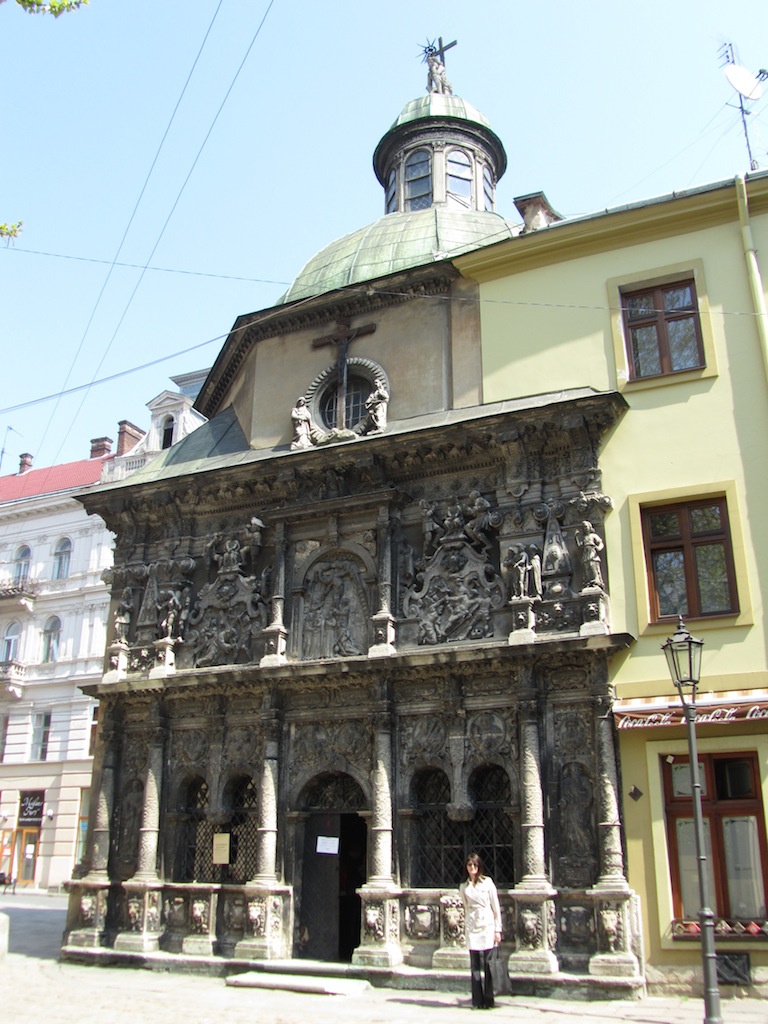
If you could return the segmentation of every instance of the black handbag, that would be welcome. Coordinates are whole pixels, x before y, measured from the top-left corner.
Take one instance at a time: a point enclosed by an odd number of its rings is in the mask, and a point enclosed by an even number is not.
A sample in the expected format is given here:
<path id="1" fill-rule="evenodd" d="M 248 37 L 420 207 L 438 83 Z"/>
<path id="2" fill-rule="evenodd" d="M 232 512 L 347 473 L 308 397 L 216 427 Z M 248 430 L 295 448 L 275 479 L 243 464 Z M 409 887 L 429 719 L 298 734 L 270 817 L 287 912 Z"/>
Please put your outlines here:
<path id="1" fill-rule="evenodd" d="M 507 962 L 507 955 L 503 953 L 500 946 L 495 946 L 489 951 L 487 961 L 492 981 L 494 995 L 512 995 L 512 986 L 508 971 Z"/>

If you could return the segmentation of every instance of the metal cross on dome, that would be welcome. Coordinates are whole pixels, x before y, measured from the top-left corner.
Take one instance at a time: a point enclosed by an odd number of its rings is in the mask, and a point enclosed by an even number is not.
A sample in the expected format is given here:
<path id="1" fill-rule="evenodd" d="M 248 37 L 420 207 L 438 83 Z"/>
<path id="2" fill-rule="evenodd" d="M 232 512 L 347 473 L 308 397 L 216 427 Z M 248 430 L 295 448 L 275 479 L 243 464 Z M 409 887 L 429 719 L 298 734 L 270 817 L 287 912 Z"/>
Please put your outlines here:
<path id="1" fill-rule="evenodd" d="M 434 41 L 428 41 L 423 48 L 424 61 L 430 56 L 436 56 L 444 66 L 445 64 L 445 53 L 451 48 L 457 45 L 457 41 L 455 40 L 448 44 L 443 44 L 442 37 L 438 37 L 437 46 Z"/>

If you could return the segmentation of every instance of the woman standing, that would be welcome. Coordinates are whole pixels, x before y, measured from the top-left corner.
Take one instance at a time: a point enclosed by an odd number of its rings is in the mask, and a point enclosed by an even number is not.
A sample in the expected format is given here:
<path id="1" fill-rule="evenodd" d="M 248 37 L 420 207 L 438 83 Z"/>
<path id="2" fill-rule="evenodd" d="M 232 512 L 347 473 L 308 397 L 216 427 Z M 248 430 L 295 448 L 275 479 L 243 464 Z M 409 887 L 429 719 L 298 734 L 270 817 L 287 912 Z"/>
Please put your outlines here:
<path id="1" fill-rule="evenodd" d="M 501 942 L 501 913 L 497 889 L 492 880 L 484 874 L 482 860 L 475 852 L 467 857 L 466 868 L 468 878 L 459 886 L 465 909 L 465 930 L 470 956 L 472 1003 L 473 1008 L 487 1009 L 494 1006 L 494 995 L 488 960 L 488 955 L 492 948 Z"/>

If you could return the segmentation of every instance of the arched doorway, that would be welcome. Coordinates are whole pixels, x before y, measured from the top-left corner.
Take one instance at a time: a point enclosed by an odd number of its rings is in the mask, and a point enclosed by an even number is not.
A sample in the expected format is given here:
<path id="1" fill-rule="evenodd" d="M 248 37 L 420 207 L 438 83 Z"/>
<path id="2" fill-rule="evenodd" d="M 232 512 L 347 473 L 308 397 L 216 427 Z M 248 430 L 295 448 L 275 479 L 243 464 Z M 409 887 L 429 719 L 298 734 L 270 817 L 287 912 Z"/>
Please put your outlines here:
<path id="1" fill-rule="evenodd" d="M 359 785 L 348 775 L 341 773 L 327 773 L 313 779 L 304 789 L 300 802 L 301 809 L 305 812 L 301 892 L 299 908 L 297 956 L 316 960 L 350 962 L 353 951 L 360 944 L 361 902 L 356 890 L 365 883 L 367 875 L 367 825 L 362 813 L 366 808 L 365 797 Z"/>

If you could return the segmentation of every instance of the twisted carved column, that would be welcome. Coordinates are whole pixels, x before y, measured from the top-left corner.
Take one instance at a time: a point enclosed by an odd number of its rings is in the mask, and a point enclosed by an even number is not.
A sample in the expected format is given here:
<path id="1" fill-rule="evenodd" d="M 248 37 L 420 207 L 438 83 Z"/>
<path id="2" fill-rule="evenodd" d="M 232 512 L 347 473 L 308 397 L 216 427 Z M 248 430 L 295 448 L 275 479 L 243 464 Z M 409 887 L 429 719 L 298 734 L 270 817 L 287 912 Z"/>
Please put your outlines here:
<path id="1" fill-rule="evenodd" d="M 152 719 L 148 734 L 149 744 L 139 845 L 138 868 L 135 877 L 142 879 L 157 879 L 157 860 L 160 824 L 160 807 L 162 791 L 162 778 L 166 732 L 160 707 L 157 703 L 152 710 Z"/>
<path id="2" fill-rule="evenodd" d="M 275 710 L 270 710 L 266 717 L 266 736 L 265 751 L 260 773 L 258 809 L 259 820 L 257 838 L 256 874 L 253 881 L 266 882 L 276 881 L 277 821 L 278 799 L 279 733 L 279 722 Z"/>
<path id="3" fill-rule="evenodd" d="M 597 705 L 600 713 L 597 719 L 597 742 L 600 809 L 599 840 L 600 873 L 597 885 L 624 888 L 628 886 L 625 874 L 620 824 L 618 778 L 610 697 L 597 698 Z"/>
<path id="4" fill-rule="evenodd" d="M 546 880 L 544 833 L 544 817 L 537 708 L 537 703 L 533 700 L 522 702 L 520 706 L 523 718 L 521 756 L 522 780 L 522 822 L 523 869 L 522 884 L 534 882 L 539 885 Z"/>
<path id="5" fill-rule="evenodd" d="M 390 888 L 394 883 L 392 871 L 393 836 L 392 787 L 392 727 L 391 714 L 388 707 L 386 711 L 380 711 L 375 715 L 374 762 L 373 774 L 371 874 L 368 886 Z"/>

